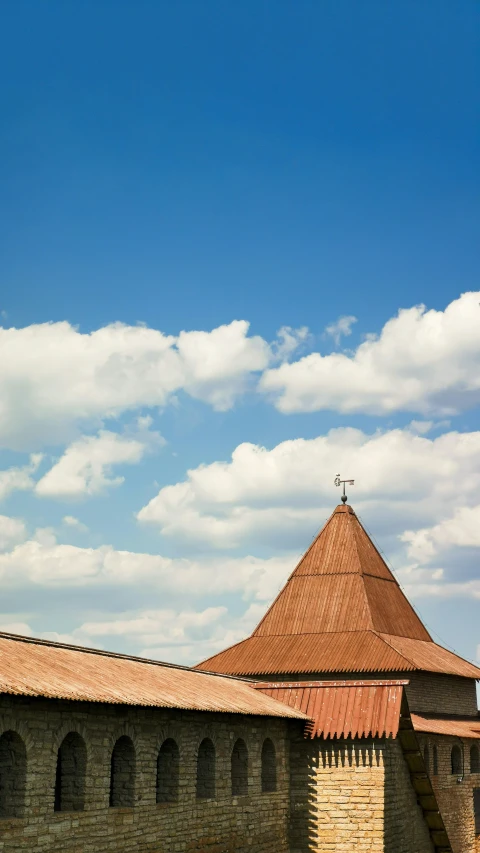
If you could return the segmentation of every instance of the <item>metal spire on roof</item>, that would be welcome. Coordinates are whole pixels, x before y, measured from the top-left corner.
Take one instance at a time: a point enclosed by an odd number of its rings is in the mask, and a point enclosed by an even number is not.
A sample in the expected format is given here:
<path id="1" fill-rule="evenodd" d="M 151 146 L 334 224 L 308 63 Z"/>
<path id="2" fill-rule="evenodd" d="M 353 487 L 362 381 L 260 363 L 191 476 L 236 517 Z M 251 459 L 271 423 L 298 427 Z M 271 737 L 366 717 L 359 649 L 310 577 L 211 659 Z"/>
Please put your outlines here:
<path id="1" fill-rule="evenodd" d="M 345 484 L 354 485 L 354 480 L 350 479 L 340 480 L 340 474 L 336 474 L 335 477 L 334 483 L 337 487 L 343 484 L 343 493 L 341 499 L 345 506 L 347 500 L 347 496 L 345 490 Z"/>

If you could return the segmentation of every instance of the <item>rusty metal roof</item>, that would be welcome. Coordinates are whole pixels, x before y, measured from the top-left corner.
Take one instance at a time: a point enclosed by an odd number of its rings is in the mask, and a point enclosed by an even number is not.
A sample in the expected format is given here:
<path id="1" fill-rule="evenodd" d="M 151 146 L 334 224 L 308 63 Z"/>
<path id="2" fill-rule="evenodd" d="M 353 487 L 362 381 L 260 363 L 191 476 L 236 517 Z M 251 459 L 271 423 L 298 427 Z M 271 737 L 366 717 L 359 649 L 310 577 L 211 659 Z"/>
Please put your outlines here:
<path id="1" fill-rule="evenodd" d="M 411 717 L 414 728 L 417 732 L 454 736 L 464 738 L 469 738 L 480 739 L 480 717 L 436 717 L 428 715 L 421 715 L 412 713 Z"/>
<path id="2" fill-rule="evenodd" d="M 303 719 L 303 714 L 281 704 L 253 689 L 249 683 L 232 678 L 199 672 L 186 667 L 181 667 L 115 654 L 0 633 L 0 693 L 81 701 L 225 712 L 278 717 L 294 717 Z"/>
<path id="3" fill-rule="evenodd" d="M 407 681 L 383 681 L 325 681 L 274 683 L 258 683 L 254 686 L 263 693 L 305 713 L 311 720 L 306 729 L 306 735 L 313 737 L 335 738 L 394 737 L 398 735 L 403 689 Z"/>
<path id="4" fill-rule="evenodd" d="M 435 644 L 351 507 L 341 505 L 336 508 L 253 633 L 251 637 L 202 662 L 198 668 L 238 675 L 258 675 L 335 672 L 395 672 L 423 670 L 480 679 L 480 668 Z"/>
<path id="5" fill-rule="evenodd" d="M 284 674 L 344 673 L 403 672 L 420 670 L 480 679 L 480 668 L 433 643 L 411 640 L 407 643 L 404 638 L 388 635 L 381 635 L 373 631 L 350 632 L 264 637 L 252 636 L 203 662 L 198 668 L 210 671 L 216 671 L 238 676 L 250 676 Z"/>
<path id="6" fill-rule="evenodd" d="M 372 631 L 316 634 L 264 637 L 253 636 L 212 657 L 199 666 L 204 669 L 224 672 L 234 675 L 257 675 L 334 672 L 403 671 L 413 670 L 415 667 Z"/>
<path id="7" fill-rule="evenodd" d="M 340 505 L 334 512 L 298 565 L 253 634 L 257 636 L 353 631 L 372 629 L 381 633 L 396 634 L 422 640 L 432 639 L 400 588 L 385 562 L 373 544 L 350 506 Z"/>

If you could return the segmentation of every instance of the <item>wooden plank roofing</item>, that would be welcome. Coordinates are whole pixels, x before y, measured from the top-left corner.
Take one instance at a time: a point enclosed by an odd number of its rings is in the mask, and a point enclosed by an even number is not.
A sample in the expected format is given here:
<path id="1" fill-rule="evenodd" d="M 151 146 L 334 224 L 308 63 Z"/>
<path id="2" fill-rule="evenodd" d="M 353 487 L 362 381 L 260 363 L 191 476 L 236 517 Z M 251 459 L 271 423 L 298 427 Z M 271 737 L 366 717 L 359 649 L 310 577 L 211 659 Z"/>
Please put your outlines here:
<path id="1" fill-rule="evenodd" d="M 238 675 L 263 675 L 335 672 L 342 673 L 398 672 L 420 670 L 451 674 L 480 679 L 480 668 L 435 644 L 351 507 L 340 505 L 334 512 L 301 560 L 268 611 L 250 637 L 201 663 L 198 668 Z"/>
<path id="2" fill-rule="evenodd" d="M 0 633 L 0 693 L 70 700 L 183 709 L 191 710 L 305 719 L 302 713 L 254 690 L 249 683 L 228 677 L 202 673 L 192 669 L 105 652 Z"/>

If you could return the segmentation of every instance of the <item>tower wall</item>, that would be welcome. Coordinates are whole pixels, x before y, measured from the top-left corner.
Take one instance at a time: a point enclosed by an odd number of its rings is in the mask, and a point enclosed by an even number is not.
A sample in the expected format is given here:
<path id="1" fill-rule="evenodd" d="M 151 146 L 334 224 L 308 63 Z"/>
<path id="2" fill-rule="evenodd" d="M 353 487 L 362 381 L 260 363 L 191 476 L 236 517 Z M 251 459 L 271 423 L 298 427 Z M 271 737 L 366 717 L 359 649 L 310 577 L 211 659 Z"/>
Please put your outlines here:
<path id="1" fill-rule="evenodd" d="M 291 800 L 290 845 L 291 853 L 391 853 L 434 853 L 428 829 L 414 792 L 399 742 L 395 740 L 355 740 L 326 741 L 320 738 L 306 739 L 299 736 L 291 741 L 290 763 L 291 773 Z"/>
<path id="2" fill-rule="evenodd" d="M 475 834 L 475 822 L 473 804 L 473 790 L 480 787 L 480 772 L 471 773 L 470 758 L 470 747 L 474 744 L 480 745 L 478 741 L 430 734 L 418 735 L 419 745 L 423 752 L 427 745 L 429 754 L 429 774 L 452 846 L 453 853 L 480 853 L 480 835 Z M 462 752 L 462 774 L 452 774 L 451 753 L 453 745 L 460 745 Z M 437 751 L 436 767 L 433 763 L 433 751 L 435 746 Z"/>
<path id="3" fill-rule="evenodd" d="M 401 680 L 409 681 L 406 690 L 410 711 L 414 713 L 447 714 L 469 716 L 476 716 L 478 711 L 475 679 L 438 673 L 420 672 L 339 672 L 335 673 L 314 672 L 310 673 L 293 673 L 255 676 L 258 681 L 302 681 L 337 681 Z"/>

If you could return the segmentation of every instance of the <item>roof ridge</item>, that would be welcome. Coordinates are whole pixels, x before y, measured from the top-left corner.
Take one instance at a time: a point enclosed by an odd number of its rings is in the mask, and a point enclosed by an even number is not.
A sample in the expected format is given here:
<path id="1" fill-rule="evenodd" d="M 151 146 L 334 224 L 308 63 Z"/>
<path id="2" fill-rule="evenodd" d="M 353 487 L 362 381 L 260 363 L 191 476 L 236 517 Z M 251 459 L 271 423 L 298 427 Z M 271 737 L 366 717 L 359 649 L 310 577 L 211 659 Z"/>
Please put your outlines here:
<path id="1" fill-rule="evenodd" d="M 418 666 L 415 665 L 413 661 L 402 652 L 397 649 L 394 645 L 386 640 L 384 636 L 383 636 L 378 632 L 374 630 L 374 632 L 379 638 L 382 641 L 393 650 L 402 657 L 412 666 L 414 670 L 418 670 Z M 415 640 L 418 642 L 429 642 L 427 641 Z M 392 636 L 391 634 L 387 636 Z M 410 639 L 409 637 L 405 639 Z"/>

